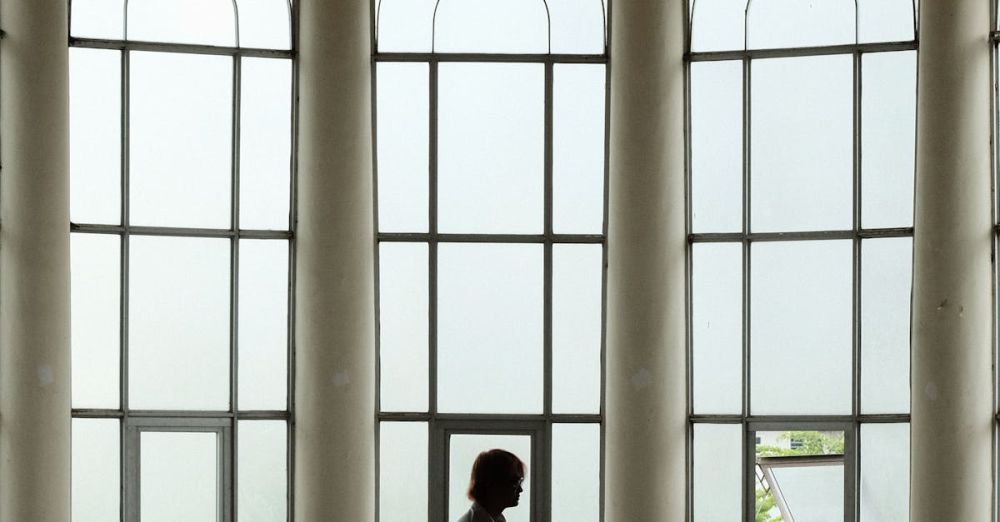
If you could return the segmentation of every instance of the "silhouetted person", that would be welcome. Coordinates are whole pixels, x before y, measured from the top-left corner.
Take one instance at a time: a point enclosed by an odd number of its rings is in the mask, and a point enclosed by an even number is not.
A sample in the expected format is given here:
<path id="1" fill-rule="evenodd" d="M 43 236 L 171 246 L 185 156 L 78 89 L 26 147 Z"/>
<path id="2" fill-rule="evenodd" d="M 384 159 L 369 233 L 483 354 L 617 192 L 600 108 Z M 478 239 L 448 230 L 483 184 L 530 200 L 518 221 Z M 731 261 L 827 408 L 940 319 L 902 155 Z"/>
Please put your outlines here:
<path id="1" fill-rule="evenodd" d="M 499 449 L 493 449 L 479 454 L 473 465 L 467 496 L 473 503 L 469 511 L 462 515 L 457 522 L 507 522 L 501 511 L 507 508 L 518 505 L 525 473 L 525 465 L 518 457 L 507 451 Z"/>

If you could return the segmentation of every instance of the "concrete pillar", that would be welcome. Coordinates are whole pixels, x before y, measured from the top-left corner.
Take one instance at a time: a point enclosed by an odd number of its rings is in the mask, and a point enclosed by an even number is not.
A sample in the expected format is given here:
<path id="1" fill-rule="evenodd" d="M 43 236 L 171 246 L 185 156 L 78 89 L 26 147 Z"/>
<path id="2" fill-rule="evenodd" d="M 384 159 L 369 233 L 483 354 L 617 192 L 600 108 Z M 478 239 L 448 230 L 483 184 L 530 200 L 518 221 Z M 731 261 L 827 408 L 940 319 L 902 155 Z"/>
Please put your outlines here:
<path id="1" fill-rule="evenodd" d="M 651 522 L 684 521 L 685 512 L 686 369 L 685 327 L 685 255 L 686 251 L 684 161 L 684 0 L 631 0 L 612 3 L 610 136 L 609 243 L 606 380 L 606 521 Z"/>
<path id="2" fill-rule="evenodd" d="M 991 261 L 990 124 L 989 1 L 979 0 L 922 0 L 921 7 L 918 95 L 917 158 L 915 197 L 912 334 L 911 521 L 991 520 L 993 402 L 991 328 Z"/>
<path id="3" fill-rule="evenodd" d="M 0 2 L 0 16 L 6 36 L 0 44 L 0 163 L 3 169 L 0 178 L 0 521 L 68 522 L 70 518 L 70 459 L 71 437 L 69 191 L 69 160 L 67 7 L 65 0 L 33 0 Z"/>
<path id="4" fill-rule="evenodd" d="M 364 522 L 374 520 L 375 492 L 374 410 L 375 382 L 374 261 L 369 2 L 353 0 L 304 0 L 300 1 L 299 72 L 298 219 L 296 233 L 296 275 L 295 518 L 302 522 Z"/>

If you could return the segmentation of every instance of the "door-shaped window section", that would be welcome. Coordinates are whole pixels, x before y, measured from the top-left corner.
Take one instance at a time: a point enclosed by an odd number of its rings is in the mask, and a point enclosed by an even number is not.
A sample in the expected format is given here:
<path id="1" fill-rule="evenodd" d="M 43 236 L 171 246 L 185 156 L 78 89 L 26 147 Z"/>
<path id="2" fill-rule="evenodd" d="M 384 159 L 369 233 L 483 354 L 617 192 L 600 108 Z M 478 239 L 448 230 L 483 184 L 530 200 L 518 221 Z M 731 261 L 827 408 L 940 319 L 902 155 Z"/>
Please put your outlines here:
<path id="1" fill-rule="evenodd" d="M 211 522 L 232 520 L 229 490 L 233 489 L 231 461 L 224 457 L 232 452 L 231 429 L 227 420 L 205 419 L 132 418 L 127 421 L 126 435 L 128 439 L 127 450 L 128 476 L 132 478 L 125 483 L 129 519 L 144 522 L 162 522 L 182 520 L 193 522 Z"/>
<path id="2" fill-rule="evenodd" d="M 845 492 L 852 487 L 848 477 L 854 476 L 845 469 L 851 459 L 844 459 L 848 452 L 848 441 L 842 426 L 829 425 L 806 429 L 764 429 L 754 432 L 750 438 L 755 444 L 753 465 L 747 467 L 753 472 L 754 503 L 752 520 L 839 522 L 845 520 L 844 511 L 847 500 L 854 498 L 845 496 Z"/>
<path id="3" fill-rule="evenodd" d="M 538 478 L 548 476 L 545 463 L 548 459 L 542 456 L 544 424 L 530 421 L 514 427 L 510 424 L 482 423 L 462 421 L 454 423 L 446 422 L 439 423 L 435 434 L 436 450 L 442 453 L 443 458 L 437 461 L 445 463 L 439 475 L 446 487 L 434 502 L 440 502 L 440 508 L 446 516 L 434 519 L 455 520 L 468 511 L 473 503 L 468 496 L 471 481 L 473 465 L 480 453 L 496 449 L 512 453 L 524 463 L 525 473 L 522 482 L 511 480 L 510 486 L 509 505 L 502 513 L 508 522 L 532 522 L 541 520 L 539 501 L 543 496 L 533 494 L 532 488 L 541 483 Z"/>

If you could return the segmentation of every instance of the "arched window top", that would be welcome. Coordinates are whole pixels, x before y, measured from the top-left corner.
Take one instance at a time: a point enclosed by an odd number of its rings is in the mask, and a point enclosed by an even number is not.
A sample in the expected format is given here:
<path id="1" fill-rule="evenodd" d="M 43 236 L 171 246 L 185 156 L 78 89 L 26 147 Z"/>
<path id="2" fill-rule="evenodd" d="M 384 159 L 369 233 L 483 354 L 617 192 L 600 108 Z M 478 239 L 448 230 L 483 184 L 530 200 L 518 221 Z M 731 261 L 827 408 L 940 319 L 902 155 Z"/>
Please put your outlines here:
<path id="1" fill-rule="evenodd" d="M 73 0 L 72 5 L 72 21 L 71 34 L 75 37 L 237 47 L 291 49 L 291 12 L 289 0 Z"/>
<path id="2" fill-rule="evenodd" d="M 691 50 L 696 52 L 752 49 L 765 49 L 822 46 L 877 42 L 910 41 L 915 39 L 915 13 L 913 0 L 816 0 L 809 2 L 798 0 L 693 0 L 691 19 Z"/>
<path id="3" fill-rule="evenodd" d="M 606 41 L 606 8 L 603 0 L 380 0 L 377 8 L 376 35 L 378 52 L 500 53 L 505 54 L 600 54 L 604 52 Z"/>

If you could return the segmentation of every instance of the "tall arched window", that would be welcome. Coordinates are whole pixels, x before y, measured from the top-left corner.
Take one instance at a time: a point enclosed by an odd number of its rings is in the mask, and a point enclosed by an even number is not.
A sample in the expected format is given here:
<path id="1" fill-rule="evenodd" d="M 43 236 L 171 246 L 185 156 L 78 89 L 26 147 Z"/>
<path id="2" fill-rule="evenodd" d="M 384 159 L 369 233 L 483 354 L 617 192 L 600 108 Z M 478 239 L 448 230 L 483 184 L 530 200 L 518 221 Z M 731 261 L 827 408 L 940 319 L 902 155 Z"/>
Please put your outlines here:
<path id="1" fill-rule="evenodd" d="M 292 10 L 287 0 L 73 0 L 71 4 L 71 166 L 73 426 L 73 520 L 289 520 L 290 316 L 292 133 Z"/>
<path id="2" fill-rule="evenodd" d="M 695 0 L 690 12 L 689 103 L 690 383 L 692 513 L 694 520 L 755 520 L 760 516 L 811 519 L 820 514 L 846 520 L 907 520 L 909 457 L 909 336 L 916 75 L 915 13 L 911 1 L 833 0 L 802 2 L 787 0 Z"/>
<path id="3" fill-rule="evenodd" d="M 379 521 L 454 520 L 470 507 L 464 494 L 472 462 L 479 451 L 499 447 L 515 452 L 529 465 L 520 507 L 505 510 L 507 520 L 601 521 L 602 376 L 606 166 L 606 11 L 600 0 L 422 1 L 382 0 L 376 3 L 376 104 L 380 370 L 379 399 Z"/>

